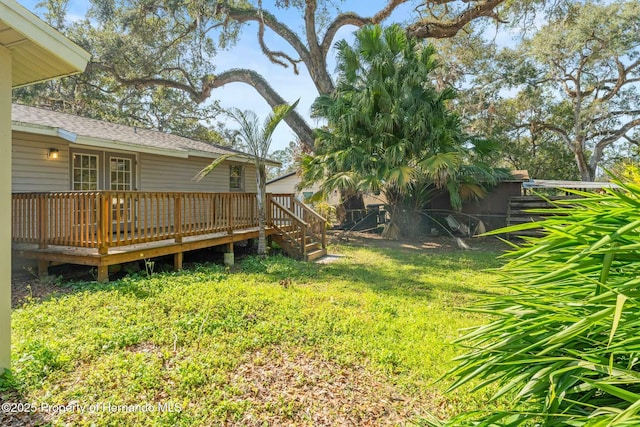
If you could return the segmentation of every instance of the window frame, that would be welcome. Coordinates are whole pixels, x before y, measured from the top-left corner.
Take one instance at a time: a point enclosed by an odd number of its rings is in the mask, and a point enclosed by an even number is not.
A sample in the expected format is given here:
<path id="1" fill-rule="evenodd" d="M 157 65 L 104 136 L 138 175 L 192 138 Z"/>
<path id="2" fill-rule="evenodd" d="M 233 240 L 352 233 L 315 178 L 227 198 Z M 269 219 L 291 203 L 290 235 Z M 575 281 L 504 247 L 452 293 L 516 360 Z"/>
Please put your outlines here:
<path id="1" fill-rule="evenodd" d="M 69 147 L 69 160 L 67 165 L 68 169 L 68 183 L 70 191 L 110 191 L 111 187 L 110 159 L 113 157 L 131 160 L 131 191 L 138 191 L 139 187 L 139 153 L 116 150 L 97 150 L 87 149 L 83 147 Z M 92 156 L 97 157 L 97 190 L 74 190 L 74 162 L 73 157 L 76 155 L 87 156 Z"/>
<path id="2" fill-rule="evenodd" d="M 244 192 L 244 171 L 245 169 L 243 165 L 231 164 L 233 165 L 229 165 L 229 192 Z M 231 185 L 235 177 L 233 175 L 234 169 L 238 169 L 237 183 L 238 181 L 237 188 Z"/>
<path id="3" fill-rule="evenodd" d="M 133 156 L 117 155 L 108 153 L 108 168 L 105 167 L 105 173 L 108 174 L 108 190 L 113 191 L 132 191 L 136 188 L 135 181 L 135 159 Z M 112 179 L 112 174 L 111 165 L 113 160 L 120 161 L 125 161 L 129 162 L 129 171 L 123 171 L 124 174 L 128 173 L 129 177 L 129 188 L 125 189 L 114 189 L 113 187 L 114 183 Z"/>
<path id="4" fill-rule="evenodd" d="M 101 157 L 100 153 L 96 152 L 76 151 L 72 151 L 70 157 L 70 185 L 71 191 L 99 191 L 102 183 L 101 176 Z M 76 156 L 85 156 L 92 157 L 96 159 L 96 163 L 95 174 L 96 178 L 95 189 L 76 189 L 75 186 L 76 182 L 75 177 L 75 170 L 77 169 L 81 171 L 85 170 L 82 165 L 79 169 L 75 167 L 75 160 Z M 79 183 L 81 188 L 83 183 L 82 180 Z M 90 168 L 86 170 L 92 170 Z"/>

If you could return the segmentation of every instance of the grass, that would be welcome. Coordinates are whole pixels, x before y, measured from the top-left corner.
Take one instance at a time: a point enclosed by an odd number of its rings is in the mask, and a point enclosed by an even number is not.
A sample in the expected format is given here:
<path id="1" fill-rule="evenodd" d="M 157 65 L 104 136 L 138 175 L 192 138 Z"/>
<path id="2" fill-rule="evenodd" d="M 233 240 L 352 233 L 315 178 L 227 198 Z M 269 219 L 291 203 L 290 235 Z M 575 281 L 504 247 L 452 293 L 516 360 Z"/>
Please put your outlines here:
<path id="1" fill-rule="evenodd" d="M 482 315 L 459 310 L 490 290 L 494 275 L 480 270 L 496 265 L 496 252 L 426 251 L 339 246 L 331 249 L 345 256 L 335 263 L 324 265 L 300 263 L 284 257 L 248 258 L 232 269 L 214 265 L 197 266 L 188 271 L 129 278 L 108 284 L 77 283 L 72 293 L 28 303 L 13 312 L 13 396 L 38 405 L 147 405 L 148 412 L 126 412 L 93 407 L 94 412 L 41 413 L 42 421 L 58 425 L 185 425 L 312 425 L 350 423 L 399 424 L 418 419 L 427 412 L 443 416 L 482 406 L 487 394 L 470 394 L 465 388 L 447 396 L 441 392 L 451 384 L 433 382 L 452 366 L 449 361 L 460 352 L 449 343 L 460 335 L 458 330 L 486 321 Z"/>

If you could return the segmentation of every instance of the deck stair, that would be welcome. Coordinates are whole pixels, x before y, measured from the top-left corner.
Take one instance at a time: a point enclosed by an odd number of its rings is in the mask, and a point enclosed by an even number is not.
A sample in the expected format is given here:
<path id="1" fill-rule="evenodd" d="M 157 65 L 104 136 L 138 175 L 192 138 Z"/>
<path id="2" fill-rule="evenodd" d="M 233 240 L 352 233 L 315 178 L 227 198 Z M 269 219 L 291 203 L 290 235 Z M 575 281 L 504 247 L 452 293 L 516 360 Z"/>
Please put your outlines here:
<path id="1" fill-rule="evenodd" d="M 276 232 L 270 236 L 282 249 L 295 259 L 311 261 L 321 258 L 327 254 L 326 243 L 326 226 L 327 220 L 321 216 L 312 209 L 291 195 L 268 195 L 268 202 L 269 208 L 267 222 Z"/>

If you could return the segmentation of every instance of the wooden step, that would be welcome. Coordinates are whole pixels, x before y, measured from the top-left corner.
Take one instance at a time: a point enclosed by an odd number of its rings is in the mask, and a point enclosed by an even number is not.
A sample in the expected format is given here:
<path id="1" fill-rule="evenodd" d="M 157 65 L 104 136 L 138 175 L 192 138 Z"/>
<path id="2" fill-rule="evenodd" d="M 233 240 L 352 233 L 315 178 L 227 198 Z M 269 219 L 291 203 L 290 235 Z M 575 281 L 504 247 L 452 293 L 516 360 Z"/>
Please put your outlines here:
<path id="1" fill-rule="evenodd" d="M 310 242 L 305 245 L 305 252 L 308 253 L 312 252 L 320 248 L 320 243 L 318 242 Z"/>
<path id="2" fill-rule="evenodd" d="M 317 259 L 321 258 L 327 255 L 327 253 L 326 249 L 318 249 L 312 252 L 308 253 L 307 254 L 305 260 L 308 261 L 313 261 Z"/>
<path id="3" fill-rule="evenodd" d="M 517 202 L 511 201 L 509 204 L 510 208 L 521 209 L 550 209 L 555 208 L 555 206 L 545 201 L 541 201 L 529 202 Z"/>
<path id="4" fill-rule="evenodd" d="M 525 208 L 527 209 L 517 209 L 510 207 L 507 214 L 511 216 L 528 215 L 534 215 L 547 216 L 558 215 L 555 209 L 539 211 L 536 207 L 535 212 L 531 212 L 531 209 Z"/>

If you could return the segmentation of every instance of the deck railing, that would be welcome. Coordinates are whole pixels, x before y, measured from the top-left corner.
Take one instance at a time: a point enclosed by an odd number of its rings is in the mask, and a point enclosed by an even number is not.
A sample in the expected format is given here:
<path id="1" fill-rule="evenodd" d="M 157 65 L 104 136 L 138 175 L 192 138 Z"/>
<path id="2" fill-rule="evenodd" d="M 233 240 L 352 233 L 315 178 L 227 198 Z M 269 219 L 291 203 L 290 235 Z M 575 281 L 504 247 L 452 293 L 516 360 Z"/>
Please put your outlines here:
<path id="1" fill-rule="evenodd" d="M 258 226 L 256 195 L 251 193 L 144 192 L 110 191 L 92 192 L 18 193 L 12 195 L 12 238 L 13 242 L 36 243 L 41 249 L 52 245 L 95 248 L 106 254 L 108 248 L 169 239 L 175 239 L 178 243 L 184 237 L 253 228 Z"/>
<path id="2" fill-rule="evenodd" d="M 312 209 L 296 198 L 291 194 L 271 194 L 270 199 L 278 204 L 283 208 L 289 211 L 294 216 L 300 219 L 306 224 L 305 229 L 305 233 L 317 241 L 321 243 L 322 248 L 326 250 L 326 228 L 327 220 Z M 274 212 L 279 209 L 275 208 L 271 208 Z"/>
<path id="3" fill-rule="evenodd" d="M 12 197 L 12 241 L 19 243 L 33 243 L 44 249 L 51 245 L 91 248 L 97 248 L 100 254 L 107 254 L 109 248 L 172 239 L 179 243 L 185 237 L 244 230 L 258 227 L 257 201 L 255 193 L 158 192 L 106 191 L 84 192 L 14 193 Z M 326 247 L 325 220 L 312 210 L 289 194 L 275 194 L 267 196 L 267 225 L 285 231 L 298 241 L 293 244 L 303 255 L 308 238 L 314 239 Z"/>

